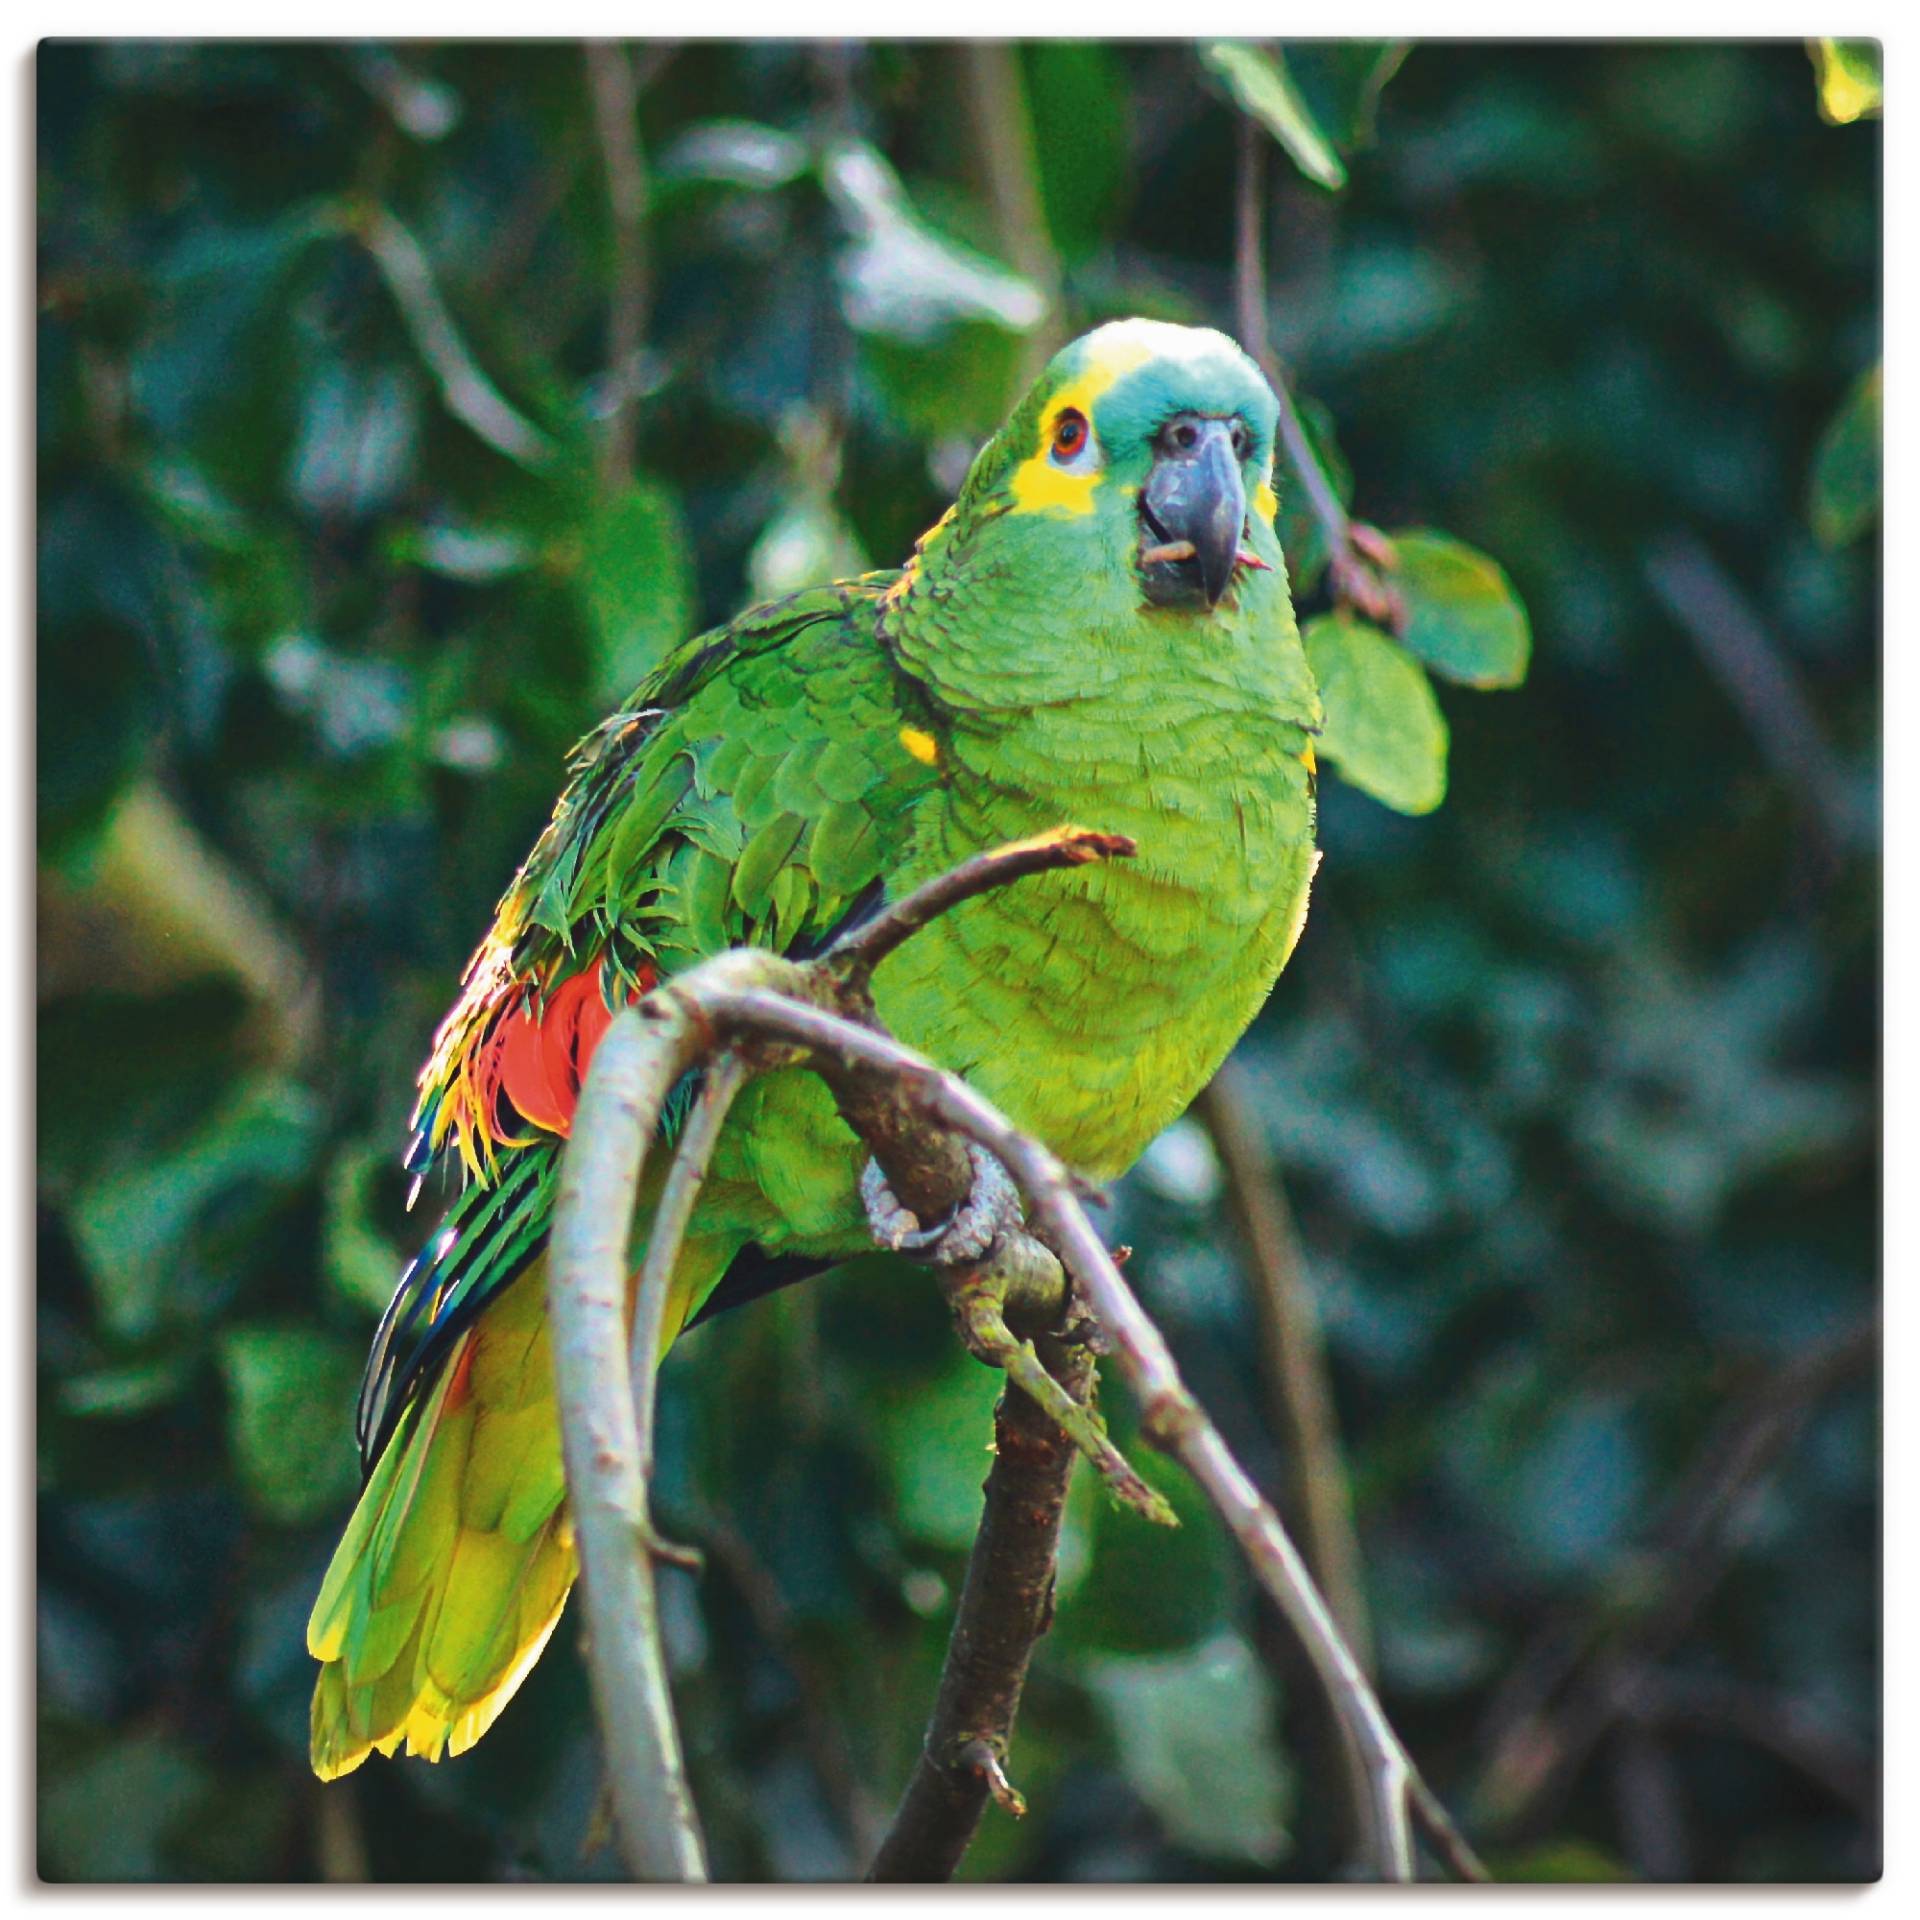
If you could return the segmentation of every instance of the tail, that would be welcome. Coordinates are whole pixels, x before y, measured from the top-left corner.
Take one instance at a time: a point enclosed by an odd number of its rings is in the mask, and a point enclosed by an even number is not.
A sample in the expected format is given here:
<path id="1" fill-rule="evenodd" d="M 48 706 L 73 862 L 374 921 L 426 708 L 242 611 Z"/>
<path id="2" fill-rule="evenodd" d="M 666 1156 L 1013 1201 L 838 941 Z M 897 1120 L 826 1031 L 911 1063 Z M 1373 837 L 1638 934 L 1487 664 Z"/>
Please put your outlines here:
<path id="1" fill-rule="evenodd" d="M 501 1292 L 450 1354 L 435 1384 L 407 1410 L 377 1464 L 334 1556 L 308 1624 L 308 1648 L 322 1666 L 311 1706 L 311 1765 L 323 1780 L 349 1773 L 374 1750 L 390 1756 L 400 1747 L 431 1760 L 465 1751 L 485 1733 L 532 1668 L 559 1618 L 577 1570 L 570 1525 L 563 1510 L 564 1482 L 545 1305 L 544 1257 Z"/>
<path id="2" fill-rule="evenodd" d="M 329 1567 L 307 1627 L 308 1650 L 321 1664 L 311 1710 L 311 1763 L 322 1780 L 352 1772 L 374 1751 L 390 1756 L 400 1748 L 433 1761 L 465 1752 L 488 1730 L 536 1663 L 561 1614 L 578 1569 L 565 1507 L 564 1475 L 546 1307 L 545 1254 L 493 1299 L 449 1353 L 433 1385 L 408 1407 L 379 1458 Z M 690 1243 L 674 1273 L 662 1353 L 730 1266 L 732 1243 Z"/>

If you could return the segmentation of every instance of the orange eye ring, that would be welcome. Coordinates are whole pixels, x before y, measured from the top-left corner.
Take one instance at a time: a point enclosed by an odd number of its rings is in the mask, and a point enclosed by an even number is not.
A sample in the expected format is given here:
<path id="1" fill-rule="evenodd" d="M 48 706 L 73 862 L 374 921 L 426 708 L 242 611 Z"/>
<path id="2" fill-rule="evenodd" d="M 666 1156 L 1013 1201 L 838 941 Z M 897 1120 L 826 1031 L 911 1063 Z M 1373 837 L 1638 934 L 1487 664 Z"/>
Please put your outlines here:
<path id="1" fill-rule="evenodd" d="M 1052 448 L 1053 457 L 1058 461 L 1072 460 L 1083 451 L 1089 441 L 1089 427 L 1086 417 L 1077 410 L 1069 408 L 1061 413 L 1054 426 Z"/>

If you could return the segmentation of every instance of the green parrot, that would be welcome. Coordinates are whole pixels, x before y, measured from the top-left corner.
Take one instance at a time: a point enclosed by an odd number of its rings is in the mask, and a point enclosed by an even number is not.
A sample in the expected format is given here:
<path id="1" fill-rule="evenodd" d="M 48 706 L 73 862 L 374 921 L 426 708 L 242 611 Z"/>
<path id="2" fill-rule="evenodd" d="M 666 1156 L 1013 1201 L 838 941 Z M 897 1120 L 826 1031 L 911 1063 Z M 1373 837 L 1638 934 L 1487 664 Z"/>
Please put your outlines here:
<path id="1" fill-rule="evenodd" d="M 1253 361 L 1221 333 L 1132 319 L 1101 327 L 1061 350 L 973 464 L 959 497 L 904 565 L 765 604 L 675 650 L 573 754 L 568 785 L 473 958 L 422 1075 L 409 1170 L 449 1169 L 460 1188 L 435 1235 L 404 1273 L 374 1341 L 357 1416 L 367 1480 L 311 1614 L 313 1768 L 324 1779 L 354 1770 L 369 1753 L 460 1754 L 487 1730 L 541 1654 L 575 1577 L 545 1306 L 544 1247 L 561 1153 L 592 1051 L 618 1008 L 700 959 L 743 943 L 808 954 L 887 900 L 988 847 L 1075 822 L 1135 837 L 1136 859 L 1062 870 L 973 900 L 933 924 L 880 966 L 873 993 L 890 1030 L 967 1080 L 1091 1179 L 1118 1177 L 1204 1085 L 1261 1005 L 1299 937 L 1313 868 L 1316 690 L 1299 640 L 1273 521 L 1276 399 Z M 671 1284 L 668 1339 L 693 1320 L 871 1247 L 859 1186 L 866 1154 L 815 1075 L 791 1068 L 752 1081 L 730 1116 Z"/>

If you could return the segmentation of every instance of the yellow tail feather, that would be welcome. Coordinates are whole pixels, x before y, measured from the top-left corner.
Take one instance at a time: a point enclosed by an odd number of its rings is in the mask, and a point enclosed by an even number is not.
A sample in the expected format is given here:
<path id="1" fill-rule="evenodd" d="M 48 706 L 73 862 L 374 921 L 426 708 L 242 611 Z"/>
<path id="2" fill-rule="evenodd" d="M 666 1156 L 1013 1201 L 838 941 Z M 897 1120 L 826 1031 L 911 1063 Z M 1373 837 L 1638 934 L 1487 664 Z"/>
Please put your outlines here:
<path id="1" fill-rule="evenodd" d="M 487 1730 L 535 1664 L 558 1619 L 576 1572 L 571 1531 L 562 1509 L 564 1486 L 545 1317 L 544 1266 L 538 1262 L 492 1304 L 448 1360 L 432 1390 L 409 1412 L 376 1467 L 330 1566 L 308 1626 L 308 1649 L 322 1664 L 312 1706 L 311 1764 L 323 1780 L 351 1772 L 372 1752 L 405 1751 L 431 1760 L 465 1751 Z"/>

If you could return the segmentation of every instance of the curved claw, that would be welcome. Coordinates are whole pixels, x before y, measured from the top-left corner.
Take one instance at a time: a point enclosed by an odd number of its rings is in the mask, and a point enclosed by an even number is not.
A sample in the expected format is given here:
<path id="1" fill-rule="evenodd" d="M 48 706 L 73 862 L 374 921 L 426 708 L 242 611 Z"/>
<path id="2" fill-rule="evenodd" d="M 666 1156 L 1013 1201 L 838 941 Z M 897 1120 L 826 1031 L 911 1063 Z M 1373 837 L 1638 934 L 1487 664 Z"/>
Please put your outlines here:
<path id="1" fill-rule="evenodd" d="M 917 1215 L 896 1200 L 877 1162 L 869 1158 L 860 1178 L 860 1192 L 871 1232 L 881 1246 L 942 1266 L 965 1265 L 981 1259 L 1004 1228 L 1018 1224 L 1022 1218 L 1017 1188 L 1001 1162 L 977 1143 L 968 1142 L 973 1181 L 968 1197 L 946 1221 L 922 1228 Z"/>

